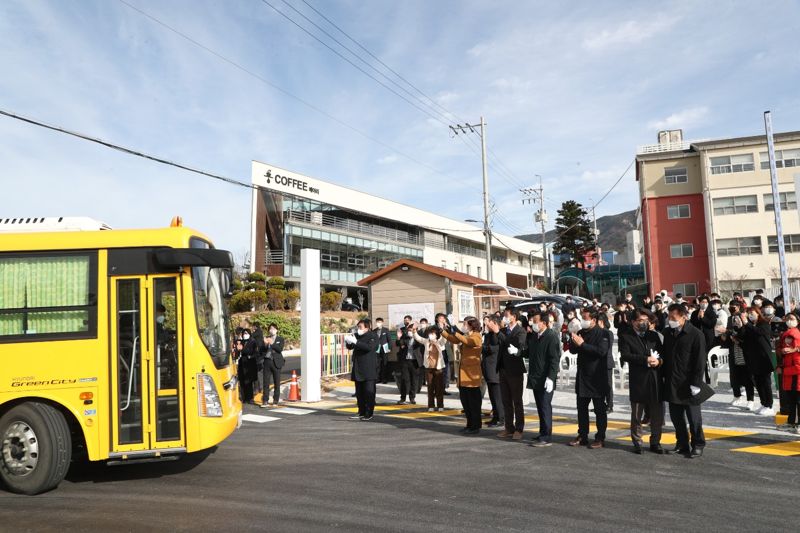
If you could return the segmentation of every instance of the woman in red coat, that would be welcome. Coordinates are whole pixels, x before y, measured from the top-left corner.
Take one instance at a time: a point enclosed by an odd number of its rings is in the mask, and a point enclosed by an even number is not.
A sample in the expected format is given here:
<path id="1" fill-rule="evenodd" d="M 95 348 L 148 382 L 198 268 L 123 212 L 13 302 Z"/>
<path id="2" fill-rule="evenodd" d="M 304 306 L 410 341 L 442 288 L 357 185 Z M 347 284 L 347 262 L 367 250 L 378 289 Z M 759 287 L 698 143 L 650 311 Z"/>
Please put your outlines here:
<path id="1" fill-rule="evenodd" d="M 800 331 L 798 327 L 798 315 L 790 314 L 783 319 L 788 329 L 780 337 L 777 346 L 776 352 L 781 359 L 779 371 L 783 374 L 781 384 L 784 391 L 788 410 L 788 428 L 790 432 L 798 434 L 798 404 L 800 400 Z"/>

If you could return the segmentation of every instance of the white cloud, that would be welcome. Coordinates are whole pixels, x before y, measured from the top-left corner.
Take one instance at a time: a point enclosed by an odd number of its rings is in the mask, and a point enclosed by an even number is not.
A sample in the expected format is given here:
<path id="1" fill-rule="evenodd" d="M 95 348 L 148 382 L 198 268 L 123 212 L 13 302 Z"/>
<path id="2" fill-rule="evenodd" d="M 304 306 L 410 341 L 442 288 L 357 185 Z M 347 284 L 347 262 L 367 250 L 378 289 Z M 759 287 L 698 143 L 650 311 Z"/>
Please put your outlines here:
<path id="1" fill-rule="evenodd" d="M 707 121 L 709 110 L 707 106 L 699 106 L 686 109 L 672 114 L 661 120 L 655 120 L 648 123 L 648 128 L 652 130 L 681 129 L 685 129 L 702 125 Z"/>
<path id="2" fill-rule="evenodd" d="M 377 163 L 382 165 L 391 164 L 395 163 L 398 160 L 398 156 L 395 154 L 391 154 L 377 159 Z"/>
<path id="3" fill-rule="evenodd" d="M 584 38 L 583 43 L 584 48 L 593 51 L 626 44 L 637 44 L 669 29 L 678 21 L 678 17 L 659 15 L 650 20 L 645 21 L 629 20 L 612 29 L 606 29 L 588 36 Z"/>

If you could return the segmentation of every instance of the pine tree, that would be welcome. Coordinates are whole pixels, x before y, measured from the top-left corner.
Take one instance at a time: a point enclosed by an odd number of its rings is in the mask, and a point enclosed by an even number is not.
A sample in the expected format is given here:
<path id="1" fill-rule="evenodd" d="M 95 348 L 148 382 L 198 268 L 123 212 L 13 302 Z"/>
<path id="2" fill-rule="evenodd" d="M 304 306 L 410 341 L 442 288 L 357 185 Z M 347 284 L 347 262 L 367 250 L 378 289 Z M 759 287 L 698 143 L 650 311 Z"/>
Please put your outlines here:
<path id="1" fill-rule="evenodd" d="M 563 203 L 555 223 L 555 229 L 557 237 L 554 246 L 553 252 L 561 256 L 559 267 L 574 266 L 580 268 L 585 288 L 586 286 L 585 256 L 596 249 L 595 237 L 592 226 L 587 210 L 580 204 L 572 200 Z"/>

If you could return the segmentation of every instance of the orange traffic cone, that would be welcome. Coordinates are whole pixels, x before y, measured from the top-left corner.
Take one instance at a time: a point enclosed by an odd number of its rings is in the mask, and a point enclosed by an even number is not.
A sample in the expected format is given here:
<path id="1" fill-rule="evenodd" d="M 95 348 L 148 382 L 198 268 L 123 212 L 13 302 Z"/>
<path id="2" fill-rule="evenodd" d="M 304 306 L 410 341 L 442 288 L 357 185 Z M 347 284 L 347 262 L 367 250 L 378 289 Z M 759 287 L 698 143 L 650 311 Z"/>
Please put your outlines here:
<path id="1" fill-rule="evenodd" d="M 293 402 L 300 401 L 300 396 L 298 383 L 297 379 L 297 375 L 295 370 L 293 370 L 292 373 L 288 401 Z"/>

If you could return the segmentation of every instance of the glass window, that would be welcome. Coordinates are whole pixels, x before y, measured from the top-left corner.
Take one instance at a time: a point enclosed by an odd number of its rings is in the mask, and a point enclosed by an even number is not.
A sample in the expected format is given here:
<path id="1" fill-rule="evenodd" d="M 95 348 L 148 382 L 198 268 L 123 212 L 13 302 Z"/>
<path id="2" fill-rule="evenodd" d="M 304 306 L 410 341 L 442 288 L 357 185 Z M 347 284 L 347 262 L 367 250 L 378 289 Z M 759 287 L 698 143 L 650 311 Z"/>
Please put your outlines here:
<path id="1" fill-rule="evenodd" d="M 668 219 L 673 219 L 690 218 L 690 208 L 689 204 L 683 204 L 679 205 L 667 206 Z"/>
<path id="2" fill-rule="evenodd" d="M 800 252 L 800 234 L 790 234 L 788 235 L 784 234 L 784 244 L 786 253 L 795 253 Z M 778 253 L 778 245 L 777 236 L 768 236 L 768 247 L 769 253 Z"/>
<path id="3" fill-rule="evenodd" d="M 728 156 L 719 156 L 710 158 L 711 174 L 722 174 L 736 172 L 754 171 L 754 162 L 753 153 L 749 154 L 743 154 Z"/>
<path id="4" fill-rule="evenodd" d="M 687 168 L 669 168 L 665 170 L 665 184 L 687 183 L 688 179 Z"/>
<path id="5" fill-rule="evenodd" d="M 779 195 L 780 206 L 781 210 L 797 210 L 796 193 L 794 192 L 780 192 Z M 765 211 L 774 211 L 773 195 L 771 194 L 764 194 L 763 197 Z"/>
<path id="6" fill-rule="evenodd" d="M 720 239 L 716 240 L 717 254 L 721 256 L 757 255 L 762 253 L 761 246 L 761 236 L 747 237 L 727 239 Z"/>
<path id="7" fill-rule="evenodd" d="M 97 253 L 84 253 L 0 255 L 0 342 L 26 339 L 45 335 L 57 338 L 90 338 L 96 336 L 97 309 Z"/>
<path id="8" fill-rule="evenodd" d="M 689 243 L 683 244 L 675 244 L 670 246 L 670 252 L 671 258 L 684 258 L 693 257 L 693 244 Z"/>
<path id="9" fill-rule="evenodd" d="M 682 283 L 678 284 L 673 284 L 673 294 L 681 293 L 686 297 L 692 297 L 697 296 L 697 287 L 696 283 Z"/>
<path id="10" fill-rule="evenodd" d="M 748 213 L 758 212 L 757 195 L 746 195 L 748 196 L 726 197 L 712 199 L 714 215 L 726 215 Z"/>

